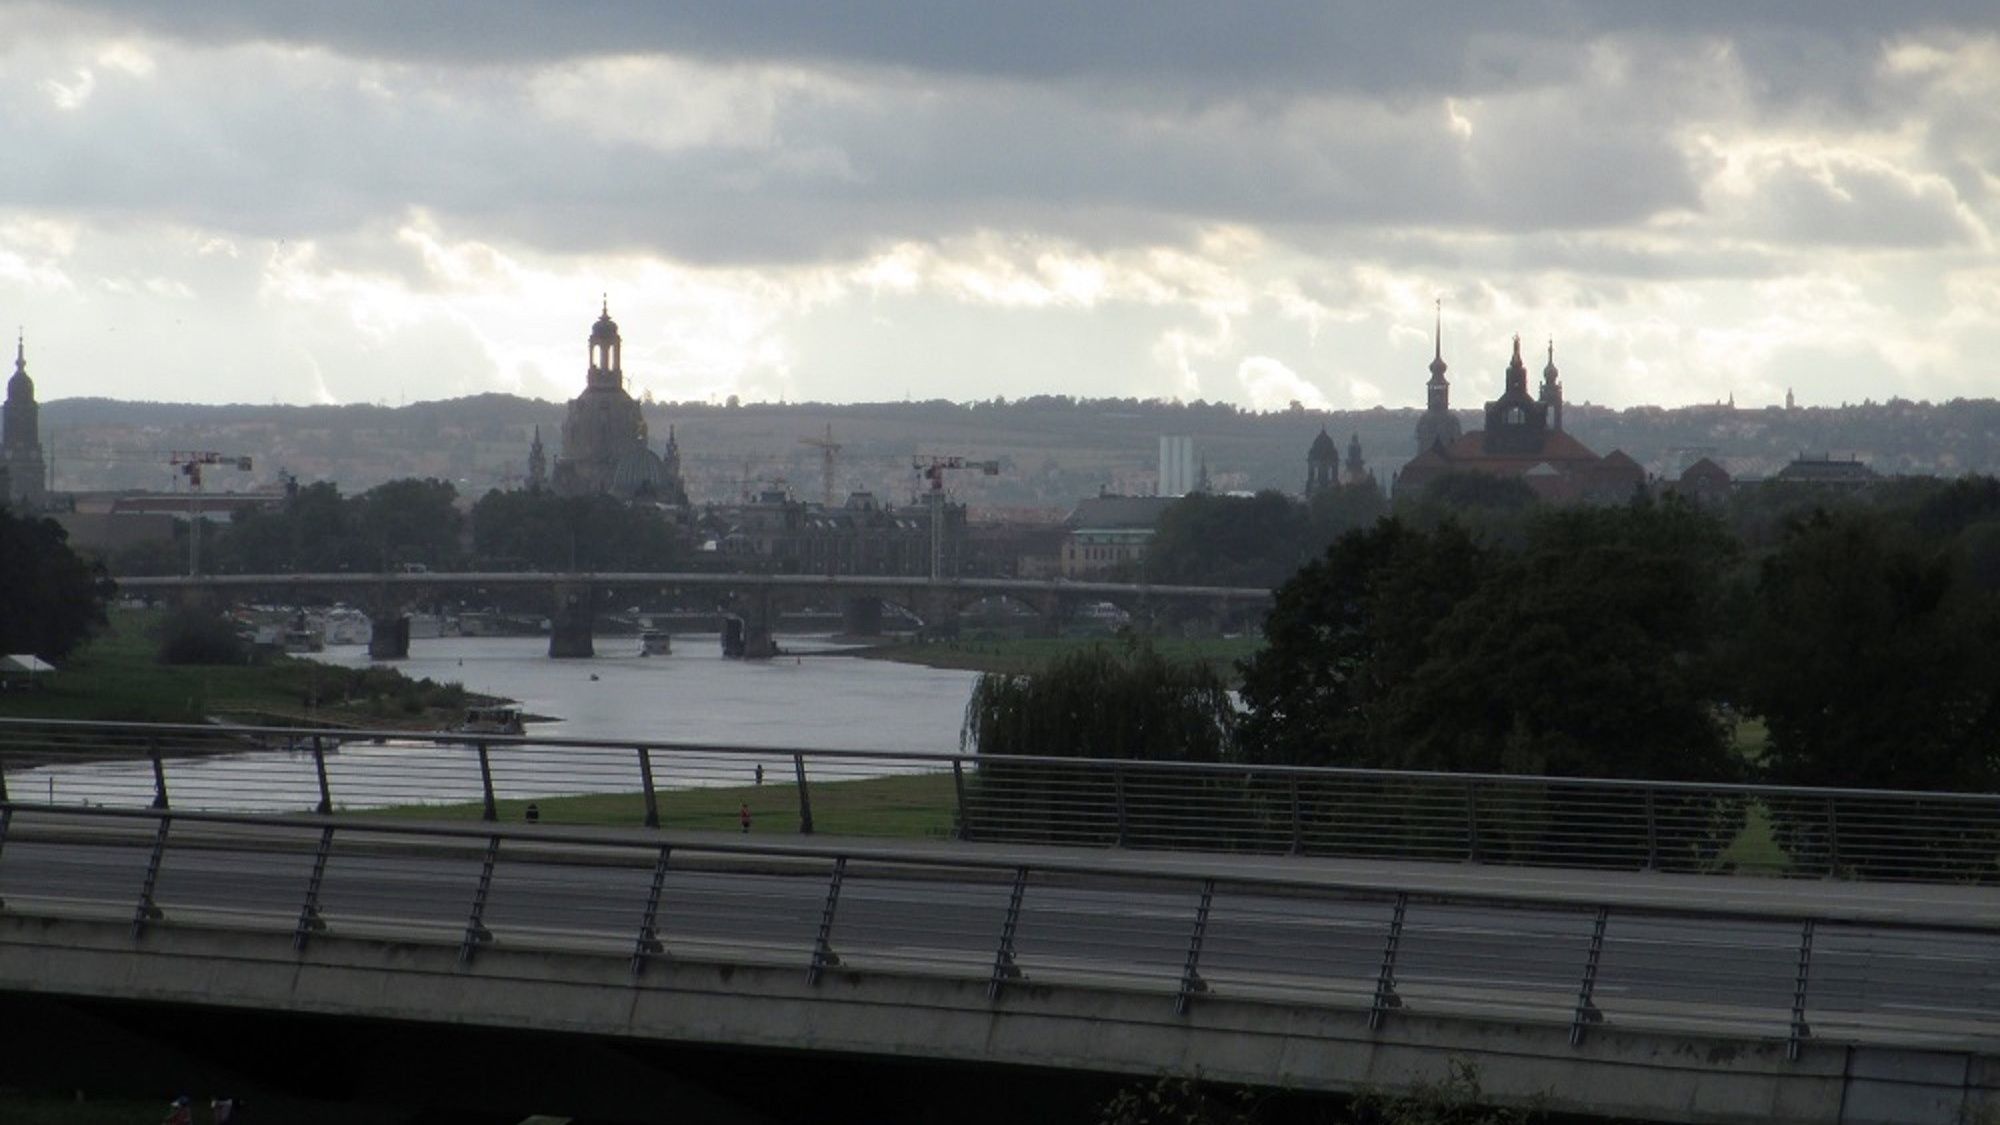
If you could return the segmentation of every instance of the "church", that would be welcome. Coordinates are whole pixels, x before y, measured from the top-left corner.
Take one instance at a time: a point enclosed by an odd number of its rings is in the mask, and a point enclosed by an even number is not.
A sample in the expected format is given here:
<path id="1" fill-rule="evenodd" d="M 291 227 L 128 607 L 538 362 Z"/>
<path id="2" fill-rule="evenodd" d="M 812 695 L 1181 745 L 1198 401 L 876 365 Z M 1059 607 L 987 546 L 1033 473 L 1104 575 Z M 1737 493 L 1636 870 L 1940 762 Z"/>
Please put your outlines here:
<path id="1" fill-rule="evenodd" d="M 643 408 L 625 389 L 622 367 L 622 339 L 616 322 L 609 316 L 607 299 L 589 335 L 585 391 L 569 402 L 562 428 L 562 452 L 549 468 L 538 428 L 530 448 L 528 480 L 531 488 L 547 487 L 562 497 L 607 494 L 626 500 L 649 500 L 660 504 L 686 506 L 688 499 L 681 470 L 678 446 L 671 428 L 662 452 L 650 448 Z"/>
<path id="2" fill-rule="evenodd" d="M 47 505 L 46 479 L 47 469 L 39 436 L 38 406 L 34 384 L 26 372 L 24 339 L 19 337 L 13 375 L 8 382 L 0 440 L 0 499 L 18 513 L 40 510 Z"/>
<path id="3" fill-rule="evenodd" d="M 1427 406 L 1416 427 L 1416 454 L 1396 476 L 1395 489 L 1418 492 L 1449 472 L 1474 472 L 1522 480 L 1544 501 L 1616 503 L 1626 501 L 1646 486 L 1644 469 L 1620 450 L 1601 456 L 1564 431 L 1562 387 L 1551 344 L 1538 393 L 1531 393 L 1518 335 L 1515 339 L 1500 398 L 1484 404 L 1484 428 L 1464 433 L 1449 403 L 1448 366 L 1442 358 L 1440 317 L 1427 387 Z"/>

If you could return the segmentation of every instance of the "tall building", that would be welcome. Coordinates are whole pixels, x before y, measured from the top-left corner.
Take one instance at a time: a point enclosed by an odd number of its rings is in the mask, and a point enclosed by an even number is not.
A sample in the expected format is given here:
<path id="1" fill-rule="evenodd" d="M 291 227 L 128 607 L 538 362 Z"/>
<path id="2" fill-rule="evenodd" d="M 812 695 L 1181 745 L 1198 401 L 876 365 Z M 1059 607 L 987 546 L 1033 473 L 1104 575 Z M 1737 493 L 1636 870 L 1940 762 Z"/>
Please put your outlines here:
<path id="1" fill-rule="evenodd" d="M 5 501 L 16 510 L 38 510 L 46 505 L 46 466 L 39 436 L 38 408 L 33 381 L 26 372 L 24 338 L 17 338 L 17 355 L 13 374 L 8 383 L 4 411 L 4 421 L 0 421 L 0 465 L 4 466 L 6 480 Z"/>
<path id="2" fill-rule="evenodd" d="M 1445 374 L 1449 365 L 1441 358 L 1441 301 L 1437 308 L 1434 342 L 1434 358 L 1429 367 L 1431 377 L 1427 384 L 1427 403 L 1425 412 L 1418 421 L 1415 434 L 1416 453 L 1420 455 L 1436 446 L 1449 446 L 1461 437 L 1461 425 L 1450 407 L 1450 386 Z"/>
<path id="3" fill-rule="evenodd" d="M 1159 440 L 1159 473 L 1158 496 L 1179 497 L 1196 490 L 1196 472 L 1193 451 L 1192 437 L 1188 435 L 1162 435 Z"/>
<path id="4" fill-rule="evenodd" d="M 561 496 L 608 494 L 625 499 L 648 499 L 667 504 L 687 505 L 687 493 L 678 471 L 669 472 L 666 461 L 649 447 L 647 427 L 641 406 L 624 387 L 622 367 L 622 340 L 617 324 L 609 317 L 607 300 L 589 335 L 586 389 L 569 403 L 562 429 L 562 451 L 550 473 L 550 486 Z M 670 440 L 669 447 L 677 466 L 678 452 Z"/>

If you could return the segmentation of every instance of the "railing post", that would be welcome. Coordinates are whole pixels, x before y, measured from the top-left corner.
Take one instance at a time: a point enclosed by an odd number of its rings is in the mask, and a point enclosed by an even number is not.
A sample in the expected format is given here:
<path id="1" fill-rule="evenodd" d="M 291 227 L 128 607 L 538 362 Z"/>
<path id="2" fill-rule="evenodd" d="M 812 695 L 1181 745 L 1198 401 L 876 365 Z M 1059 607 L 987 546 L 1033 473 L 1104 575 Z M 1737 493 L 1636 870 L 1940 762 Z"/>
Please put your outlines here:
<path id="1" fill-rule="evenodd" d="M 1295 774 L 1289 778 L 1290 817 L 1291 821 L 1291 855 L 1305 855 L 1301 789 L 1299 779 Z"/>
<path id="2" fill-rule="evenodd" d="M 1602 1014 L 1593 1003 L 1594 987 L 1597 977 L 1608 919 L 1608 906 L 1600 906 L 1597 910 L 1569 1036 L 1569 1045 L 1576 1048 L 1581 1042 L 1586 1023 L 1602 1022 Z"/>
<path id="3" fill-rule="evenodd" d="M 0 804 L 0 852 L 4 852 L 5 844 L 13 812 L 11 806 Z M 0 909 L 4 909 L 5 903 L 4 897 L 0 897 Z M 0 793 L 0 803 L 6 800 L 4 793 Z"/>
<path id="4" fill-rule="evenodd" d="M 469 963 L 477 945 L 492 941 L 493 934 L 483 925 L 483 917 L 493 880 L 501 838 L 497 835 L 489 836 L 479 880 L 459 953 L 459 964 L 463 966 Z M 484 747 L 482 742 L 481 747 L 483 757 Z"/>
<path id="5" fill-rule="evenodd" d="M 1836 878 L 1840 877 L 1841 859 L 1838 808 L 1835 797 L 1827 796 L 1824 802 L 1828 832 L 1827 878 Z"/>
<path id="6" fill-rule="evenodd" d="M 793 756 L 799 804 L 799 832 L 807 836 L 814 833 L 814 825 L 803 753 L 795 753 Z"/>
<path id="7" fill-rule="evenodd" d="M 956 799 L 956 806 L 958 837 L 961 841 L 971 841 L 975 839 L 970 810 L 966 798 L 964 773 L 962 760 L 954 759 L 952 766 Z"/>
<path id="8" fill-rule="evenodd" d="M 1807 918 L 1802 925 L 1796 974 L 1793 1010 L 1787 1044 L 1787 1061 L 1798 1061 L 1802 1041 L 1810 1036 L 1810 1029 L 1805 1018 L 1810 963 L 1815 923 L 1815 919 Z"/>
<path id="9" fill-rule="evenodd" d="M 154 809 L 165 810 L 170 808 L 167 786 L 159 743 L 157 736 L 150 736 L 148 740 L 148 747 L 155 783 L 155 795 L 152 805 Z"/>
<path id="10" fill-rule="evenodd" d="M 162 864 L 172 819 L 170 815 L 161 815 L 159 819 L 156 837 L 152 847 L 133 921 L 132 934 L 135 940 L 141 936 L 147 923 L 161 918 L 163 913 L 156 903 L 155 894 L 158 877 Z"/>
<path id="11" fill-rule="evenodd" d="M 811 963 L 808 970 L 807 981 L 809 986 L 816 985 L 824 969 L 838 965 L 840 960 L 831 947 L 830 940 L 846 863 L 846 856 L 836 858 L 832 872 Z"/>
<path id="12" fill-rule="evenodd" d="M 1379 1030 L 1387 1009 L 1402 1006 L 1395 989 L 1395 966 L 1406 915 L 1408 896 L 1407 892 L 1398 892 L 1387 936 L 1381 965 L 1368 1019 L 1368 1027 L 1371 1032 Z"/>
<path id="13" fill-rule="evenodd" d="M 1212 904 L 1215 880 L 1209 877 L 1204 881 L 1180 987 L 1176 1001 L 1176 1015 L 1185 1015 L 1195 993 L 1207 991 L 1207 986 L 1200 976 L 1198 969 L 1199 958 L 1205 937 L 1205 931 Z"/>
<path id="14" fill-rule="evenodd" d="M 1466 784 L 1465 802 L 1467 831 L 1467 861 L 1473 863 L 1483 863 L 1478 797 L 1479 787 L 1478 782 L 1472 781 Z"/>
<path id="15" fill-rule="evenodd" d="M 330 793 L 330 788 L 322 741 L 318 734 L 311 737 L 311 747 L 315 768 L 319 793 L 319 801 L 315 811 L 320 815 L 330 815 L 333 809 Z"/>
<path id="16" fill-rule="evenodd" d="M 1650 787 L 1646 789 L 1644 805 L 1647 852 L 1644 869 L 1649 871 L 1658 869 L 1658 829 L 1655 791 Z"/>
<path id="17" fill-rule="evenodd" d="M 1112 768 L 1114 787 L 1116 823 L 1116 846 L 1123 848 L 1129 845 L 1128 815 L 1125 770 L 1121 764 L 1114 764 Z"/>
<path id="18" fill-rule="evenodd" d="M 1008 908 L 1003 924 L 988 992 L 989 1002 L 996 1000 L 1005 981 L 1019 978 L 1021 974 L 1015 960 L 1015 940 L 1023 901 L 1028 870 L 1025 866 L 1017 867 Z"/>
<path id="19" fill-rule="evenodd" d="M 329 825 L 323 828 L 294 935 L 294 950 L 303 950 L 312 932 L 324 930 L 325 924 L 319 909 L 319 897 L 336 829 Z"/>
<path id="20" fill-rule="evenodd" d="M 497 810 L 488 745 L 483 739 L 475 743 L 482 782 L 483 802 L 483 820 L 489 822 L 497 821 Z"/>
<path id="21" fill-rule="evenodd" d="M 664 945 L 658 936 L 657 925 L 658 911 L 671 854 L 671 845 L 662 845 L 659 849 L 651 880 L 647 899 L 635 945 L 631 965 L 632 974 L 636 977 L 642 974 L 647 956 L 664 953 Z"/>
<path id="22" fill-rule="evenodd" d="M 645 812 L 645 828 L 658 828 L 660 824 L 655 778 L 649 748 L 642 745 L 636 748 L 638 754 Z"/>

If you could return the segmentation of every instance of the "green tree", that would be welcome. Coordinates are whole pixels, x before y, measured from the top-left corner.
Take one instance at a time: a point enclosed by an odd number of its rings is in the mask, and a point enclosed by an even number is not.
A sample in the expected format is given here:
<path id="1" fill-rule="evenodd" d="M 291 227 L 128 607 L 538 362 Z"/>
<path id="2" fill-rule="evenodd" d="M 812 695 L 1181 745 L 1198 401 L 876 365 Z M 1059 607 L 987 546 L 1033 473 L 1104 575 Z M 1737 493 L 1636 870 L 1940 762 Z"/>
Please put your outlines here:
<path id="1" fill-rule="evenodd" d="M 1142 763 L 1222 761 L 1232 756 L 1235 712 L 1225 681 L 1204 662 L 1172 662 L 1142 644 L 1118 651 L 1104 645 L 1070 653 L 1036 675 L 985 674 L 976 683 L 966 711 L 960 742 L 981 755 L 961 830 L 973 838 L 1026 840 L 1075 844 L 1140 843 L 1155 846 L 1226 844 L 1220 833 L 1189 818 L 1148 812 L 1156 794 L 1167 794 L 1174 809 L 1195 805 L 1209 811 L 1211 824 L 1231 822 L 1225 806 L 1240 798 L 1229 778 L 1210 776 L 1191 789 L 1187 776 L 1157 776 Z M 1094 758 L 1136 762 L 1113 775 L 1059 764 L 1032 764 L 1003 758 Z"/>
<path id="2" fill-rule="evenodd" d="M 355 530 L 375 551 L 372 569 L 390 569 L 401 563 L 420 563 L 440 568 L 454 563 L 460 554 L 459 537 L 465 519 L 456 507 L 457 491 L 451 483 L 434 479 L 401 479 L 384 483 L 361 495 L 355 507 Z"/>
<path id="3" fill-rule="evenodd" d="M 107 622 L 105 608 L 114 590 L 101 564 L 86 561 L 69 548 L 67 533 L 52 519 L 17 516 L 0 508 L 0 653 L 30 653 L 52 662 L 60 662 Z"/>
<path id="4" fill-rule="evenodd" d="M 1308 525 L 1305 506 L 1282 493 L 1267 490 L 1251 497 L 1191 494 L 1166 507 L 1148 549 L 1144 568 L 1147 579 L 1161 583 L 1273 587 L 1294 573 L 1306 558 Z"/>
<path id="5" fill-rule="evenodd" d="M 548 570 L 591 569 L 657 570 L 670 568 L 680 555 L 680 541 L 673 527 L 658 509 L 642 504 L 629 504 L 608 496 L 563 497 L 541 490 L 513 491 L 492 490 L 472 506 L 472 534 L 474 555 L 485 565 L 516 565 Z"/>
<path id="6" fill-rule="evenodd" d="M 1264 627 L 1266 646 L 1243 666 L 1240 693 L 1247 711 L 1242 726 L 1243 751 L 1254 761 L 1289 765 L 1389 765 L 1396 751 L 1379 731 L 1385 699 L 1427 658 L 1430 634 L 1477 582 L 1490 554 L 1453 521 L 1426 531 L 1394 518 L 1339 537 L 1325 554 L 1278 588 Z"/>
<path id="7" fill-rule="evenodd" d="M 1822 512 L 1792 525 L 1779 551 L 1763 562 L 1757 582 L 1758 595 L 1738 662 L 1743 704 L 1763 718 L 1770 733 L 1764 764 L 1771 780 L 1788 784 L 1978 791 L 2000 784 L 2000 618 L 1994 599 L 1970 587 L 1952 549 L 1924 544 L 1866 514 Z"/>

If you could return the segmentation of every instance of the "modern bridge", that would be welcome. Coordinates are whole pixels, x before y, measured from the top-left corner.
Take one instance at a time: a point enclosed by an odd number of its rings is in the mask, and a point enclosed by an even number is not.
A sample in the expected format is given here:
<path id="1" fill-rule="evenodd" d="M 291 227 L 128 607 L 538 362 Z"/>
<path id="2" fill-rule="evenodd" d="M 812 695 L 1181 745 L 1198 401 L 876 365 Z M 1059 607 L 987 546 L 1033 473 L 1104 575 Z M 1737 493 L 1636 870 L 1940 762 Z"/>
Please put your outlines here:
<path id="1" fill-rule="evenodd" d="M 747 1054 L 779 1067 L 830 1059 L 1000 1075 L 1199 1073 L 1219 1081 L 1303 1091 L 1407 1088 L 1471 1063 L 1489 1097 L 1565 1111 L 1691 1122 L 1947 1122 L 1991 1112 L 2000 1075 L 2000 895 L 1980 883 L 1748 878 L 1644 868 L 1647 858 L 1622 846 L 1567 856 L 1600 869 L 1539 866 L 1531 850 L 1471 849 L 1451 863 L 1354 857 L 1335 826 L 1288 826 L 1291 803 L 1322 809 L 1328 789 L 1364 785 L 1412 824 L 1443 820 L 1412 778 L 1347 771 L 1233 771 L 1274 794 L 1269 835 L 1225 835 L 1195 807 L 1215 803 L 1221 772 L 1127 771 L 1122 788 L 1107 763 L 1054 763 L 906 756 L 488 739 L 420 745 L 413 735 L 331 745 L 323 732 L 0 723 L 0 1004 L 110 1004 L 438 1030 L 440 1036 L 535 1032 L 545 1041 Z M 898 840 L 721 834 L 661 824 L 654 798 L 635 799 L 632 827 L 523 822 L 516 815 L 536 762 L 569 761 L 581 789 L 672 777 L 682 786 L 738 782 L 764 761 L 791 762 L 805 829 L 812 797 L 845 778 L 900 771 L 931 779 L 980 838 Z M 395 782 L 343 755 L 416 762 L 401 789 L 428 793 L 448 768 L 470 777 L 472 823 L 323 812 L 388 796 Z M 1038 810 L 1096 802 L 1142 846 L 1169 820 L 1188 822 L 1170 850 L 1019 842 Z M 672 1062 L 645 1079 L 713 1120 L 755 1120 L 771 1110 L 755 1084 L 702 1083 Z M 1656 809 L 1648 835 L 1678 839 L 1692 787 L 1599 787 L 1577 782 L 1609 816 Z M 1485 779 L 1478 807 L 1489 840 L 1522 840 L 1536 779 Z M 286 755 L 309 781 L 292 810 L 265 803 L 256 755 Z M 1817 801 L 1860 827 L 1911 795 L 1819 791 Z M 1931 835 L 1962 838 L 1979 820 L 1930 799 Z M 1716 787 L 1782 811 L 1807 791 Z M 552 1111 L 574 1112 L 604 1092 L 543 1090 Z M 1874 855 L 1890 837 L 1859 827 L 1851 847 Z M 232 794 L 253 812 L 214 811 Z M 1202 835 L 1227 850 L 1187 850 Z"/>
<path id="2" fill-rule="evenodd" d="M 848 632 L 863 635 L 881 632 L 883 602 L 901 605 L 934 631 L 950 631 L 963 608 L 984 598 L 1004 598 L 1032 608 L 1044 630 L 1052 632 L 1083 605 L 1105 601 L 1142 619 L 1170 609 L 1201 614 L 1221 625 L 1265 610 L 1273 599 L 1269 589 L 1023 579 L 689 572 L 431 572 L 136 575 L 114 578 L 120 590 L 132 592 L 204 591 L 213 593 L 349 591 L 365 600 L 375 627 L 370 654 L 393 659 L 408 655 L 407 604 L 446 592 L 518 588 L 547 589 L 551 597 L 551 657 L 581 657 L 593 654 L 592 629 L 599 590 L 711 591 L 734 598 L 745 621 L 750 654 L 768 655 L 775 612 L 786 600 L 835 600 L 842 604 Z"/>

